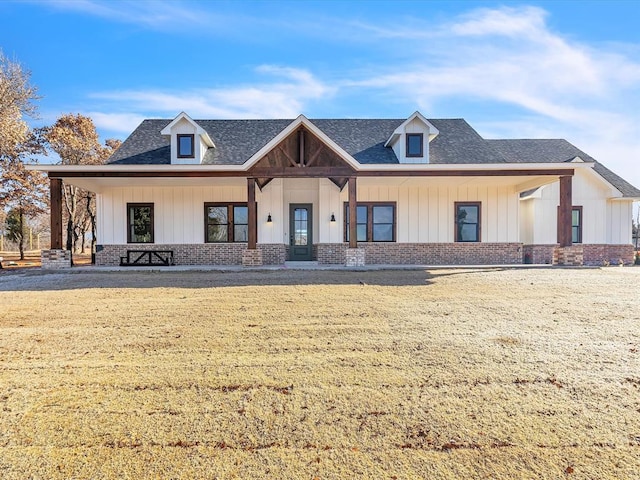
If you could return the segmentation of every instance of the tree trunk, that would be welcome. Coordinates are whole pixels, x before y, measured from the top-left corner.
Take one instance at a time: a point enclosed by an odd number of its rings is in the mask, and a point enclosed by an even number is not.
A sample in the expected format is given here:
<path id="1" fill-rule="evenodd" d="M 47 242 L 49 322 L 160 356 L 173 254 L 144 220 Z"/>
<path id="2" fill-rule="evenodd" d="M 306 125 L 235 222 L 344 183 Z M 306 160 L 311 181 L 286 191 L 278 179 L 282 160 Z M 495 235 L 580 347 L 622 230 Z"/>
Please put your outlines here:
<path id="1" fill-rule="evenodd" d="M 640 205 L 637 211 L 637 215 L 635 225 L 635 242 L 634 263 L 636 265 L 640 265 L 639 241 L 640 239 Z"/>
<path id="2" fill-rule="evenodd" d="M 72 244 L 73 250 L 71 250 L 75 253 L 78 252 L 78 241 L 80 237 L 79 230 L 81 229 L 76 225 L 73 230 L 73 239 Z"/>
<path id="3" fill-rule="evenodd" d="M 66 248 L 67 250 L 72 251 L 73 247 L 73 222 L 71 218 L 71 216 L 69 216 L 67 223 L 67 231 L 66 244 Z"/>
<path id="4" fill-rule="evenodd" d="M 65 185 L 63 189 L 64 195 L 64 203 L 68 214 L 67 227 L 67 232 L 66 249 L 72 252 L 75 245 L 74 238 L 75 234 L 77 207 L 77 187 L 70 185 Z"/>
<path id="5" fill-rule="evenodd" d="M 24 212 L 22 208 L 20 208 L 19 211 L 19 226 L 20 230 L 19 239 L 19 244 L 20 260 L 24 260 L 25 259 L 24 252 Z"/>
<path id="6" fill-rule="evenodd" d="M 89 217 L 91 226 L 91 249 L 92 259 L 96 252 L 97 236 L 97 227 L 96 214 L 95 210 L 92 206 L 93 195 L 89 191 L 87 198 L 87 213 Z"/>
<path id="7" fill-rule="evenodd" d="M 84 254 L 85 252 L 86 238 L 86 232 L 87 228 L 86 224 L 83 224 L 80 228 L 79 230 L 80 234 L 79 238 L 80 242 L 80 253 Z"/>

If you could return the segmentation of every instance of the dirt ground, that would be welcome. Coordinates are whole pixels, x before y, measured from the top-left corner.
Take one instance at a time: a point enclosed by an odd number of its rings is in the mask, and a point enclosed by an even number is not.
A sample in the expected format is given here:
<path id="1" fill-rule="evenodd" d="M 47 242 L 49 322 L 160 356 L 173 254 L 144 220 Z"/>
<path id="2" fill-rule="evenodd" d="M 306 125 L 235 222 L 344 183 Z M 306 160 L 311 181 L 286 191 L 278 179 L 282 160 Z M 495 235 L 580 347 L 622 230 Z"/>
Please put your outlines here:
<path id="1" fill-rule="evenodd" d="M 25 251 L 25 258 L 21 260 L 20 257 L 19 252 L 4 252 L 0 251 L 0 257 L 2 257 L 2 268 L 10 270 L 20 268 L 18 269 L 41 267 L 41 251 Z M 74 254 L 73 257 L 75 266 L 87 266 L 91 264 L 91 254 Z"/>
<path id="2" fill-rule="evenodd" d="M 640 479 L 640 267 L 477 269 L 394 271 L 93 272 L 84 267 L 65 274 L 30 269 L 0 271 L 0 479 L 144 479 L 149 478 L 204 479 L 415 479 Z"/>

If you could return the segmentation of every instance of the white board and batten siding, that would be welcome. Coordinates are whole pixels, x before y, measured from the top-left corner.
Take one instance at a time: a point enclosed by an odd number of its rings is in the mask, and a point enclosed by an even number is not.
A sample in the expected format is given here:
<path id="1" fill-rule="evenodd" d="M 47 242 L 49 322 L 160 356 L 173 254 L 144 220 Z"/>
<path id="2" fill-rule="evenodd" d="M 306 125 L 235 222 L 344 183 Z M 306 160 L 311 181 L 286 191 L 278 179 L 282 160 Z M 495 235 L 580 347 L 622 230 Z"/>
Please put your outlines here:
<path id="1" fill-rule="evenodd" d="M 456 186 L 443 183 L 439 185 L 420 186 L 416 185 L 359 185 L 357 195 L 360 202 L 396 202 L 396 241 L 403 243 L 443 243 L 454 242 L 455 233 L 455 202 L 481 202 L 481 242 L 517 242 L 519 237 L 518 225 L 519 211 L 518 196 L 513 186 Z M 349 198 L 345 188 L 341 197 L 342 204 Z"/>
<path id="2" fill-rule="evenodd" d="M 245 179 L 223 180 L 211 180 L 211 186 L 175 187 L 125 187 L 109 189 L 97 195 L 98 208 L 101 214 L 98 218 L 98 236 L 100 244 L 127 244 L 127 203 L 154 203 L 154 244 L 185 244 L 204 243 L 205 203 L 247 202 L 247 184 Z M 272 215 L 275 220 L 274 225 L 268 225 L 266 220 L 269 213 L 282 209 L 277 195 L 263 195 L 257 189 L 256 198 L 258 205 L 258 233 L 261 242 L 268 243 L 274 242 L 272 226 L 278 226 L 277 217 Z M 272 190 L 276 191 L 279 183 L 281 188 L 281 180 L 273 180 L 274 186 Z"/>
<path id="3" fill-rule="evenodd" d="M 394 202 L 396 206 L 396 241 L 404 243 L 442 243 L 454 241 L 454 202 L 481 202 L 481 241 L 486 242 L 519 242 L 518 226 L 520 213 L 518 195 L 513 186 L 461 186 L 441 184 L 419 185 L 405 185 L 397 181 L 387 182 L 369 179 L 358 182 L 357 197 L 360 202 Z M 155 244 L 191 244 L 204 242 L 204 202 L 247 202 L 247 185 L 245 179 L 211 179 L 211 186 L 174 186 L 122 187 L 109 189 L 98 195 L 99 212 L 98 236 L 100 244 L 125 244 L 127 240 L 127 203 L 154 203 Z M 313 243 L 342 243 L 344 238 L 344 205 L 348 198 L 348 187 L 341 191 L 328 179 L 275 179 L 261 190 L 256 190 L 258 233 L 258 243 L 289 243 L 289 205 L 295 203 L 308 203 L 313 205 Z M 266 223 L 269 213 L 273 222 Z M 332 213 L 337 221 L 330 222 Z"/>
<path id="4" fill-rule="evenodd" d="M 582 244 L 630 244 L 632 232 L 631 227 L 632 209 L 633 201 L 624 199 L 611 199 L 611 188 L 591 172 L 577 171 L 573 179 L 572 190 L 573 206 L 582 206 Z M 521 240 L 526 244 L 553 244 L 557 242 L 557 216 L 559 201 L 559 182 L 544 186 L 530 198 L 521 201 Z"/>

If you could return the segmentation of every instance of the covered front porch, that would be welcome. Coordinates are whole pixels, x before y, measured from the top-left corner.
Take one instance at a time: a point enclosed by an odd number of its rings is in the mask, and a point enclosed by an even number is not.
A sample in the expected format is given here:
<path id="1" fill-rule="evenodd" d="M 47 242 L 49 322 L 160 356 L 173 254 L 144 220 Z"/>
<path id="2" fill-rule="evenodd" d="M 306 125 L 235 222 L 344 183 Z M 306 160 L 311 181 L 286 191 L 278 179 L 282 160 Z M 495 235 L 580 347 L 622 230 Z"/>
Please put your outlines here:
<path id="1" fill-rule="evenodd" d="M 531 184 L 532 177 L 495 176 L 421 176 L 381 178 L 355 175 L 348 178 L 343 189 L 325 177 L 276 177 L 260 190 L 255 178 L 185 177 L 158 178 L 154 177 L 119 179 L 101 178 L 97 194 L 99 211 L 97 265 L 117 265 L 128 249 L 173 250 L 176 265 L 281 265 L 290 260 L 300 260 L 292 252 L 305 247 L 309 256 L 303 259 L 323 265 L 352 265 L 393 264 L 437 265 L 522 264 L 524 246 L 519 237 L 519 190 Z M 247 216 L 245 241 L 223 242 L 207 241 L 205 204 L 246 204 Z M 154 205 L 154 243 L 139 244 L 127 242 L 126 208 L 135 204 Z M 358 205 L 371 208 L 388 206 L 392 213 L 391 226 L 392 236 L 382 241 L 367 236 L 370 225 L 348 222 L 348 218 L 358 218 Z M 480 242 L 456 242 L 455 207 L 462 202 L 480 204 Z M 62 248 L 62 223 L 52 214 L 53 241 Z M 558 181 L 558 177 L 536 176 L 536 182 Z M 52 200 L 59 179 L 52 179 Z M 569 244 L 557 248 L 570 248 L 571 226 L 570 221 L 568 231 Z M 305 214 L 296 219 L 296 212 Z"/>
<path id="2" fill-rule="evenodd" d="M 522 264 L 524 247 L 519 236 L 519 197 L 521 192 L 559 181 L 558 264 L 582 263 L 572 244 L 571 220 L 572 198 L 572 178 L 576 168 L 591 168 L 591 164 L 360 164 L 308 121 L 301 116 L 242 165 L 150 165 L 46 166 L 51 182 L 51 251 L 47 255 L 67 261 L 62 246 L 62 181 L 96 192 L 98 211 L 98 264 L 113 265 L 131 249 L 171 251 L 175 265 L 281 265 L 288 260 L 316 261 L 320 264 L 359 266 L 374 264 Z M 146 234 L 135 235 L 136 213 L 144 210 Z M 471 232 L 469 237 L 462 237 L 462 230 Z"/>

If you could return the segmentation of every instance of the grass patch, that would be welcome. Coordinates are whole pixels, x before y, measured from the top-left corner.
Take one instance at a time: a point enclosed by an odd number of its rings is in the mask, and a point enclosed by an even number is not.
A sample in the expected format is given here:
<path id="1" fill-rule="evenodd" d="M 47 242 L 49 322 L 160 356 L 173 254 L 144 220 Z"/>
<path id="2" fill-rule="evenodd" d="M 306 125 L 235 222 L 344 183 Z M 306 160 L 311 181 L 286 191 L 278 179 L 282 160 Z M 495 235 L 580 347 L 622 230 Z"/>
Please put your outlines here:
<path id="1" fill-rule="evenodd" d="M 457 270 L 358 272 L 294 271 L 219 273 L 180 272 L 153 274 L 144 272 L 48 274 L 30 271 L 0 275 L 0 479 L 131 478 L 440 478 L 565 478 L 634 479 L 640 470 L 639 320 L 637 291 L 640 269 L 607 269 Z"/>

